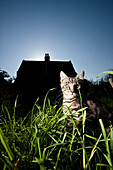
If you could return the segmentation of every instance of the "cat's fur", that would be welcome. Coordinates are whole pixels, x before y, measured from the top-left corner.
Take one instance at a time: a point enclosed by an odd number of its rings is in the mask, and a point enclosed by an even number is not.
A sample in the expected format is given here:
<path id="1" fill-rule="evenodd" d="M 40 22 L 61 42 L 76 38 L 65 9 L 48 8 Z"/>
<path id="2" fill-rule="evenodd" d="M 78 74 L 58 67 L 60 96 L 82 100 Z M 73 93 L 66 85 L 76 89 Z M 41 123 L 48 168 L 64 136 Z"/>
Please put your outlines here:
<path id="1" fill-rule="evenodd" d="M 62 70 L 60 73 L 60 83 L 63 96 L 63 113 L 66 115 L 70 115 L 70 110 L 72 114 L 73 115 L 75 120 L 79 120 L 82 119 L 82 113 L 78 112 L 80 113 L 76 112 L 81 108 L 81 103 L 80 101 L 79 90 L 77 90 L 81 88 L 81 83 L 83 82 L 84 78 L 84 71 L 79 74 L 78 76 L 74 77 L 68 77 Z M 82 96 L 83 103 L 83 107 L 88 107 L 87 111 L 88 117 L 88 118 L 97 120 L 101 118 L 105 123 L 113 119 L 113 111 L 110 110 L 107 106 L 96 101 L 90 100 L 88 100 L 83 97 Z"/>

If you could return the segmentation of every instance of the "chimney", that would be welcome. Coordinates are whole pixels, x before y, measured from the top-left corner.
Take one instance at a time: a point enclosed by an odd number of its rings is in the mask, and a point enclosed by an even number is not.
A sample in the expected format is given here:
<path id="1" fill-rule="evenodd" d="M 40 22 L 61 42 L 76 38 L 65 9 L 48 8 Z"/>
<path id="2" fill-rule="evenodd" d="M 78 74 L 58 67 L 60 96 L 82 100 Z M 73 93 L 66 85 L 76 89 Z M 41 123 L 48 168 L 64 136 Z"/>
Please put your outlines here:
<path id="1" fill-rule="evenodd" d="M 45 62 L 49 62 L 50 61 L 50 57 L 48 53 L 45 53 Z"/>

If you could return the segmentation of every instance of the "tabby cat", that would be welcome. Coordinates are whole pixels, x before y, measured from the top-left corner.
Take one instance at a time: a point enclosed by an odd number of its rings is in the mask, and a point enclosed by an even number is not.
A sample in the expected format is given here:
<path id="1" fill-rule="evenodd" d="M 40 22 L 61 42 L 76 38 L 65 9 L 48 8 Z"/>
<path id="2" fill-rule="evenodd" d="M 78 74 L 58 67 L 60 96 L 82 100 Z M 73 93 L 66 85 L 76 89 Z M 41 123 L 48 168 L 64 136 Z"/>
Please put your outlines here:
<path id="1" fill-rule="evenodd" d="M 78 120 L 82 119 L 82 113 L 78 112 L 77 111 L 81 108 L 81 104 L 79 94 L 79 90 L 84 79 L 84 71 L 79 74 L 78 76 L 74 77 L 68 77 L 62 70 L 60 73 L 60 83 L 63 96 L 63 113 L 66 115 L 70 115 L 70 111 L 74 117 L 74 119 L 78 121 Z M 88 115 L 89 118 L 96 119 L 102 118 L 103 121 L 106 122 L 113 119 L 113 111 L 110 110 L 107 106 L 96 101 L 90 100 L 88 100 L 82 97 L 83 103 L 83 107 L 88 107 L 87 111 Z"/>

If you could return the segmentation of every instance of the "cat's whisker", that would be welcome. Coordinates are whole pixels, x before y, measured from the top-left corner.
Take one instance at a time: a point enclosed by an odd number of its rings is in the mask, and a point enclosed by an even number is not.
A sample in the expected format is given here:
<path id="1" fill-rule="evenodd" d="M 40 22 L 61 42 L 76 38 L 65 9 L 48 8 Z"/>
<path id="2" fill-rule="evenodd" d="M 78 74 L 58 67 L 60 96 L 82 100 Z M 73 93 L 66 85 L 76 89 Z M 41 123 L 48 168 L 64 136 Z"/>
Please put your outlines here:
<path id="1" fill-rule="evenodd" d="M 58 93 L 62 93 L 62 90 L 61 89 L 56 92 Z"/>
<path id="2" fill-rule="evenodd" d="M 63 98 L 63 96 L 58 99 L 60 102 Z"/>
<path id="3" fill-rule="evenodd" d="M 58 94 L 56 98 L 57 99 L 63 95 L 61 89 L 57 91 L 57 95 Z"/>
<path id="4" fill-rule="evenodd" d="M 61 101 L 63 99 L 63 95 L 61 94 L 60 94 L 56 97 L 56 101 L 57 100 Z"/>
<path id="5" fill-rule="evenodd" d="M 61 92 L 58 96 L 57 94 L 57 98 L 61 96 L 62 94 Z"/>

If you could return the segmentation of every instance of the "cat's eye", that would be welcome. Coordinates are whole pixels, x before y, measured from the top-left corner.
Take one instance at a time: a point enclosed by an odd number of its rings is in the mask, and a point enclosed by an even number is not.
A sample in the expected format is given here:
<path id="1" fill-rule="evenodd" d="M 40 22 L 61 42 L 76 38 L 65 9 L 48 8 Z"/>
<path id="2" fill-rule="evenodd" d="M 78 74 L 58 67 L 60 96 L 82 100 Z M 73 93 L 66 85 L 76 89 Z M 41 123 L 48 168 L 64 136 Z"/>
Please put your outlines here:
<path id="1" fill-rule="evenodd" d="M 66 81 L 66 85 L 69 84 L 69 81 Z"/>

